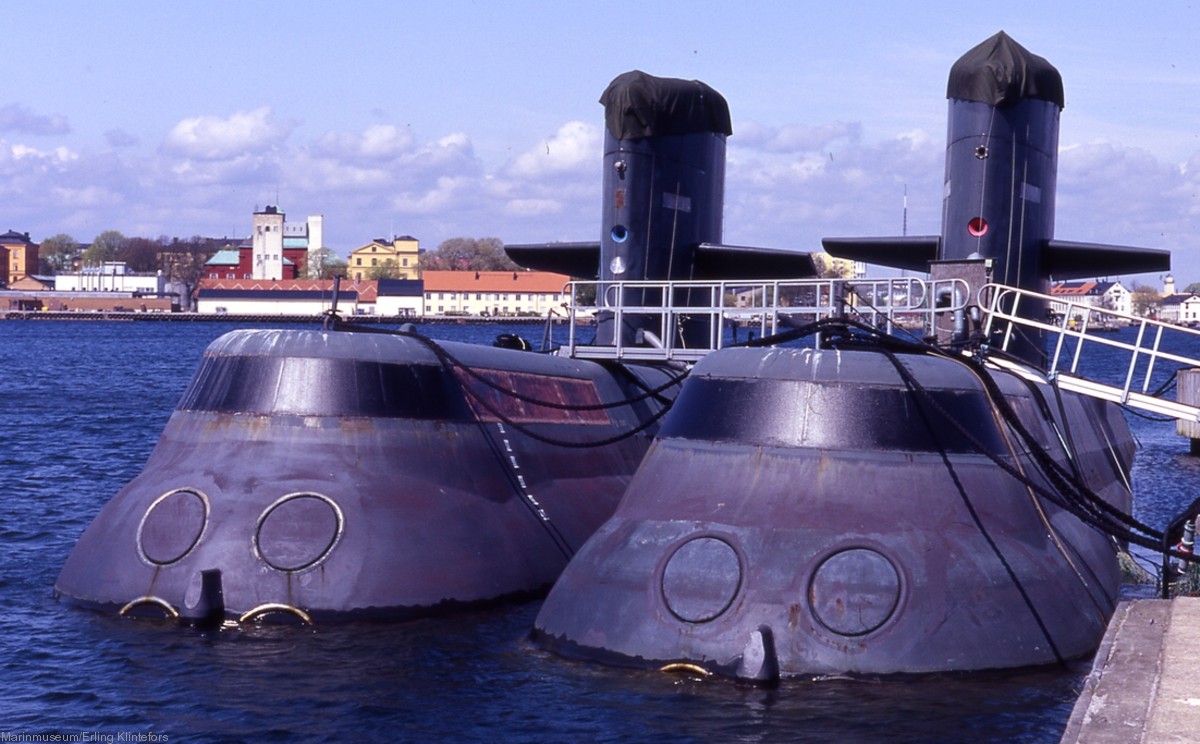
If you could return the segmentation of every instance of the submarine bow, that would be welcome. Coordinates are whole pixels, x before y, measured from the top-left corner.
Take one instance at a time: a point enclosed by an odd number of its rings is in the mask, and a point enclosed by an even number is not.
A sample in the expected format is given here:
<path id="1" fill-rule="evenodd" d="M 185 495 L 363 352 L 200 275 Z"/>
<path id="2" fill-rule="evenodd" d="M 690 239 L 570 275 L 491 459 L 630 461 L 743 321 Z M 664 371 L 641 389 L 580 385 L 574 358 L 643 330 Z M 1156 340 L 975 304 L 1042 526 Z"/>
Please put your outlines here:
<path id="1" fill-rule="evenodd" d="M 248 330 L 231 332 L 214 341 L 140 474 L 112 499 L 86 529 L 58 577 L 55 592 L 80 604 L 135 613 L 191 615 L 201 600 L 205 572 L 217 572 L 224 614 L 252 619 L 257 611 L 334 619 L 341 617 L 405 617 L 544 592 L 575 550 L 610 512 L 645 450 L 644 436 L 595 447 L 548 445 L 530 435 L 583 445 L 639 428 L 661 404 L 652 400 L 606 408 L 597 404 L 626 398 L 669 379 L 670 374 L 645 368 L 613 374 L 599 365 L 526 352 L 462 344 L 434 344 L 421 337 L 344 331 Z M 527 400 L 575 400 L 582 408 L 540 406 Z M 496 392 L 489 384 L 525 396 L 525 400 Z"/>

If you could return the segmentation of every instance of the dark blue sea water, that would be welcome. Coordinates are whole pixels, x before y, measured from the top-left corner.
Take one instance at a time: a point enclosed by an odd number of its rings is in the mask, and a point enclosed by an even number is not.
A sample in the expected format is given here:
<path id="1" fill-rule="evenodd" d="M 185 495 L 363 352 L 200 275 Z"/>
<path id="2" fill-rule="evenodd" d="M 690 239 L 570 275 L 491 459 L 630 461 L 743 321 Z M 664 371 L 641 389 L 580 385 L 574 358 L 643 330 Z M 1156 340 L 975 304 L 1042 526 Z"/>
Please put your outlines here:
<path id="1" fill-rule="evenodd" d="M 65 734 L 102 742 L 121 733 L 152 733 L 173 742 L 218 741 L 839 741 L 1050 742 L 1059 740 L 1088 665 L 1013 674 L 875 681 L 787 681 L 775 690 L 578 664 L 545 654 L 526 641 L 539 603 L 409 623 L 302 627 L 268 626 L 204 633 L 163 623 L 106 617 L 60 604 L 51 587 L 75 540 L 103 503 L 140 470 L 208 342 L 236 326 L 225 324 L 11 321 L 0 323 L 0 734 Z M 1200 468 L 1170 424 L 1132 421 L 1142 445 L 1135 476 L 1139 517 L 1158 525 L 1198 494 Z M 500 330 L 515 330 L 536 341 L 541 329 L 444 325 L 423 328 L 431 337 L 488 342 Z M 1093 363 L 1097 374 L 1116 373 L 1103 359 Z"/>

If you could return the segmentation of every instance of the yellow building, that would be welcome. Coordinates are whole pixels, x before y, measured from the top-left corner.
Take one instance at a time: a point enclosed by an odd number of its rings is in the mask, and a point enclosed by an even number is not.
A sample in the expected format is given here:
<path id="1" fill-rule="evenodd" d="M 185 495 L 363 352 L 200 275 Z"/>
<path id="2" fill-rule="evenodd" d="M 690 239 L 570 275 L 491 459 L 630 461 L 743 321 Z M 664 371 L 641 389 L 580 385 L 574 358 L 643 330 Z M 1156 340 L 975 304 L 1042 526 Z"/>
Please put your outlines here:
<path id="1" fill-rule="evenodd" d="M 0 286 L 8 285 L 21 280 L 27 276 L 38 273 L 39 251 L 39 246 L 31 241 L 28 233 L 18 233 L 12 230 L 0 236 L 0 256 L 3 260 L 0 270 Z"/>
<path id="2" fill-rule="evenodd" d="M 854 261 L 849 259 L 836 258 L 827 253 L 821 252 L 813 252 L 812 256 L 820 277 L 827 278 L 849 279 L 860 278 L 865 275 L 865 265 L 861 262 Z"/>
<path id="3" fill-rule="evenodd" d="M 394 238 L 389 242 L 383 238 L 375 239 L 350 253 L 347 270 L 349 278 L 355 280 L 370 280 L 382 278 L 409 279 L 421 279 L 418 263 L 421 252 L 418 239 L 406 235 Z M 389 271 L 389 261 L 393 270 Z"/>

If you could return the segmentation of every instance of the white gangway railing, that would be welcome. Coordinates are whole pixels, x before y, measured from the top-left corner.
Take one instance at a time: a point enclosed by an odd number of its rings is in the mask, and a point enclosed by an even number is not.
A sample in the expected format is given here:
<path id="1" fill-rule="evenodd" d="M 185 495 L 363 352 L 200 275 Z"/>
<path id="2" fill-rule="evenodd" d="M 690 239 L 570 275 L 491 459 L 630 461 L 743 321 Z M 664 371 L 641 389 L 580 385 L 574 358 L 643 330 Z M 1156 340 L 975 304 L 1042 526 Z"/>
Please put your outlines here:
<path id="1" fill-rule="evenodd" d="M 983 317 L 983 335 L 1005 350 L 1020 336 L 1022 327 L 1045 332 L 1048 338 L 1047 377 L 1062 388 L 1146 411 L 1179 419 L 1200 422 L 1200 407 L 1157 397 L 1149 393 L 1153 373 L 1200 366 L 1200 359 L 1185 353 L 1193 349 L 1200 350 L 1200 331 L 1188 328 L 1003 285 L 986 285 L 979 294 Z M 1113 378 L 1120 372 L 1124 383 L 1117 385 L 1087 379 L 1079 371 L 1087 349 L 1095 351 L 1099 346 L 1128 355 L 1123 370 L 1111 370 Z M 1022 316 L 1035 308 L 1048 308 L 1052 303 L 1066 311 L 1044 320 Z M 1128 332 L 1119 335 L 1108 332 L 1114 327 L 1133 327 L 1134 341 L 1127 340 Z M 996 357 L 989 360 L 1010 367 Z"/>
<path id="2" fill-rule="evenodd" d="M 963 310 L 968 295 L 966 282 L 956 279 L 931 281 L 904 277 L 900 278 L 855 280 L 835 279 L 783 280 L 570 282 L 567 287 L 571 319 L 569 340 L 560 352 L 576 358 L 693 362 L 736 341 L 731 328 L 761 337 L 826 318 L 850 317 L 890 333 L 907 328 L 919 337 L 932 328 L 934 314 Z M 615 331 L 611 345 L 583 343 L 577 327 L 581 318 L 611 324 L 614 331 L 625 327 L 627 319 L 642 330 L 636 339 Z M 698 322 L 706 331 L 702 339 L 682 329 Z"/>

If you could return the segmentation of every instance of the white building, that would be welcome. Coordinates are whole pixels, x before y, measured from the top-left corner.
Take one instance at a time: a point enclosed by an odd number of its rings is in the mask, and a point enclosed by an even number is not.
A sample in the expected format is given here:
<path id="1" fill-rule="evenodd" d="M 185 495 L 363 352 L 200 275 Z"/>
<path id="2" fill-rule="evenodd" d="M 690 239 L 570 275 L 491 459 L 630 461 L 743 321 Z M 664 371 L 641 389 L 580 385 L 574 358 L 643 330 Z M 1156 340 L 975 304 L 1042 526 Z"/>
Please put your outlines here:
<path id="1" fill-rule="evenodd" d="M 253 218 L 252 245 L 252 271 L 251 278 L 261 280 L 283 280 L 283 235 L 284 215 L 274 206 L 267 206 L 263 211 L 254 213 Z"/>
<path id="2" fill-rule="evenodd" d="M 73 272 L 59 274 L 55 276 L 54 291 L 63 292 L 107 292 L 144 295 L 185 294 L 187 289 L 179 282 L 170 282 L 166 280 L 161 270 L 154 273 L 133 273 L 124 262 L 106 262 L 97 267 L 85 267 Z"/>
<path id="3" fill-rule="evenodd" d="M 1057 315 L 1082 315 L 1083 308 L 1106 310 L 1131 315 L 1133 310 L 1132 293 L 1119 282 L 1087 280 L 1057 282 L 1051 288 L 1051 310 Z"/>
<path id="4" fill-rule="evenodd" d="M 333 301 L 333 292 L 328 290 L 286 289 L 215 289 L 203 287 L 197 292 L 197 311 L 204 314 L 317 316 L 331 309 Z M 359 297 L 354 289 L 342 288 L 338 294 L 338 311 L 344 314 L 357 314 Z"/>
<path id="5" fill-rule="evenodd" d="M 275 206 L 267 206 L 261 211 L 256 211 L 253 216 L 253 229 L 251 237 L 251 263 L 250 278 L 257 280 L 280 280 L 285 278 L 284 266 L 290 253 L 297 262 L 302 261 L 305 266 L 312 264 L 310 260 L 305 260 L 305 254 L 296 255 L 296 251 L 306 251 L 309 259 L 316 250 L 323 248 L 323 215 L 310 215 L 304 223 L 288 223 L 284 213 Z M 288 278 L 304 279 L 303 275 Z"/>
<path id="6" fill-rule="evenodd" d="M 424 271 L 421 276 L 424 283 L 424 315 L 546 316 L 552 311 L 561 313 L 563 304 L 568 298 L 564 290 L 571 277 L 557 273 L 522 271 Z"/>
<path id="7" fill-rule="evenodd" d="M 1187 293 L 1175 293 L 1161 298 L 1158 319 L 1164 322 L 1193 326 L 1200 325 L 1200 297 Z"/>
<path id="8" fill-rule="evenodd" d="M 424 314 L 423 294 L 424 286 L 423 280 L 401 279 L 380 279 L 377 283 L 377 294 L 374 308 L 364 308 L 363 313 L 385 316 L 420 316 Z"/>

